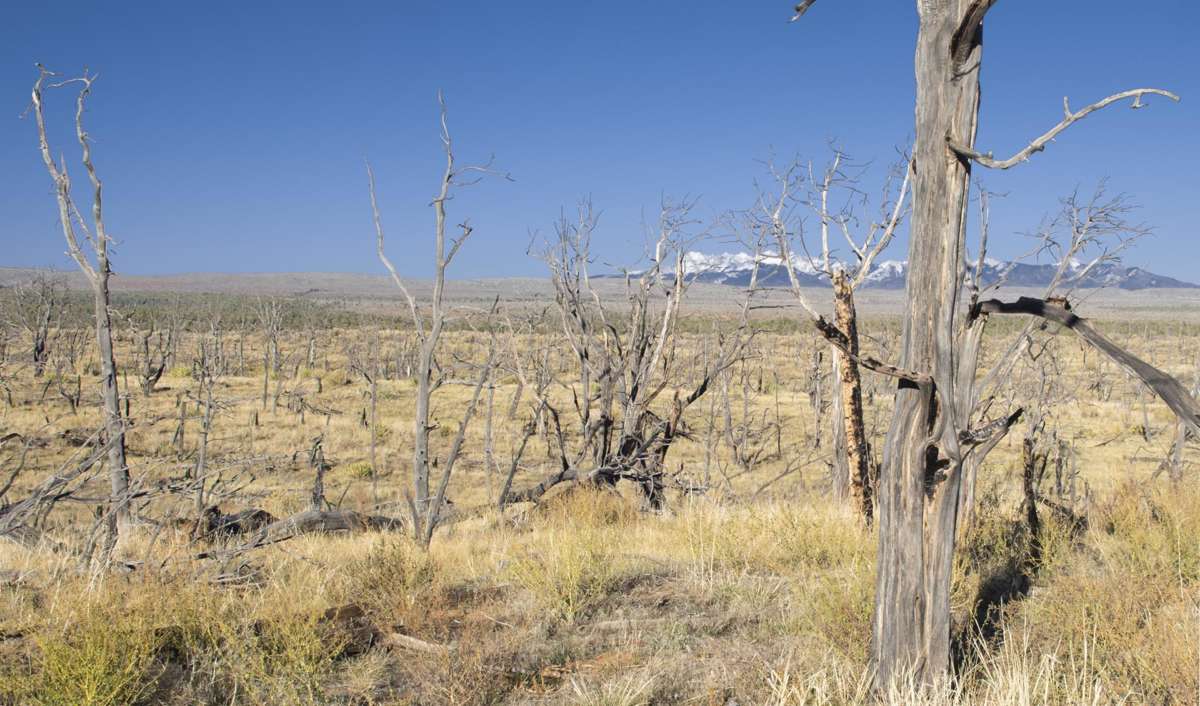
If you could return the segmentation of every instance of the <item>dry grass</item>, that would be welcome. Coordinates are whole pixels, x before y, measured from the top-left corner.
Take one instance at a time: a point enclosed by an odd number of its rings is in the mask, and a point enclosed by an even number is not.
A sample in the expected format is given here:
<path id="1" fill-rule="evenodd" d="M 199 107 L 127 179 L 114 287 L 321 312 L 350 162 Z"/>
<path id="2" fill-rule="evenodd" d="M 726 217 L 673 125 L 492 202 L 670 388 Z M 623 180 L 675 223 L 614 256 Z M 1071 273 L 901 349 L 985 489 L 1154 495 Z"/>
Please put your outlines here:
<path id="1" fill-rule="evenodd" d="M 644 513 L 634 490 L 553 492 L 540 506 L 473 512 L 494 498 L 501 479 L 482 464 L 483 423 L 475 424 L 449 492 L 463 519 L 439 531 L 428 554 L 397 534 L 310 536 L 254 551 L 233 568 L 198 559 L 185 531 L 144 525 L 123 540 L 118 553 L 139 567 L 129 574 L 91 575 L 69 554 L 0 543 L 0 703 L 61 704 L 866 704 L 870 679 L 867 657 L 876 540 L 848 509 L 825 496 L 827 439 L 814 451 L 814 432 L 825 424 L 809 407 L 806 374 L 815 342 L 806 334 L 765 332 L 757 342 L 762 357 L 749 362 L 751 415 L 779 422 L 778 438 L 766 432 L 762 460 L 751 469 L 738 468 L 719 439 L 716 458 L 706 458 L 707 403 L 691 410 L 692 438 L 679 441 L 668 460 L 691 482 L 711 485 L 705 496 L 672 495 L 667 513 Z M 964 538 L 953 591 L 962 661 L 954 681 L 932 689 L 899 682 L 884 704 L 1188 704 L 1200 698 L 1200 494 L 1194 469 L 1180 487 L 1146 483 L 1172 440 L 1170 416 L 1122 376 L 1067 340 L 1060 342 L 1063 387 L 1077 398 L 1051 412 L 1050 427 L 1074 447 L 1079 476 L 1076 507 L 1089 521 L 1081 532 L 1046 512 L 1040 569 L 1021 597 L 994 611 L 986 635 L 970 629 L 980 597 L 1013 579 L 1030 549 L 1019 506 L 1018 439 L 1002 444 L 984 471 L 977 522 Z M 381 381 L 378 505 L 372 495 L 362 381 L 348 373 L 345 347 L 374 340 L 368 330 L 323 335 L 318 364 L 284 380 L 282 388 L 335 415 L 288 410 L 286 394 L 276 411 L 261 408 L 261 341 L 248 337 L 245 368 L 221 377 L 217 395 L 224 403 L 211 439 L 212 466 L 243 488 L 224 502 L 227 510 L 258 506 L 280 516 L 305 507 L 312 476 L 302 453 L 320 433 L 333 468 L 326 478 L 327 497 L 343 507 L 403 516 L 413 385 L 402 378 Z M 67 460 L 98 422 L 90 401 L 74 416 L 54 391 L 19 368 L 10 377 L 16 404 L 0 409 L 3 428 L 36 440 L 12 498 Z M 190 403 L 182 457 L 173 445 L 177 395 L 196 389 L 181 359 L 148 400 L 134 393 L 129 441 L 135 474 L 149 487 L 185 476 L 196 440 L 196 408 Z M 1174 373 L 1187 373 L 1198 334 L 1194 329 L 1117 323 L 1107 327 L 1121 340 Z M 526 418 L 507 415 L 516 380 L 500 379 L 495 396 L 495 446 L 502 468 Z M 75 547 L 91 518 L 85 505 L 62 505 L 48 521 L 48 538 Z M 446 446 L 469 390 L 449 384 L 437 392 L 435 444 Z M 191 498 L 156 493 L 142 513 L 148 518 L 192 517 Z M 533 438 L 518 487 L 554 467 L 547 437 Z M 876 439 L 886 425 L 887 382 L 870 381 L 867 396 Z M 455 331 L 444 359 L 479 357 L 482 336 Z M 395 634 L 448 649 L 415 651 Z M 763 489 L 796 458 L 813 460 Z M 352 623 L 331 616 L 330 608 L 358 609 Z M 377 346 L 390 352 L 399 334 L 383 332 Z M 292 332 L 284 351 L 301 351 L 305 338 Z M 870 325 L 894 341 L 894 321 Z M 232 571 L 245 579 L 233 585 L 212 580 Z M 739 422 L 742 391 L 735 382 L 733 411 Z M 7 445 L 0 460 L 8 468 L 16 459 Z M 99 479 L 82 494 L 104 495 Z M 684 344 L 700 346 L 703 325 Z"/>

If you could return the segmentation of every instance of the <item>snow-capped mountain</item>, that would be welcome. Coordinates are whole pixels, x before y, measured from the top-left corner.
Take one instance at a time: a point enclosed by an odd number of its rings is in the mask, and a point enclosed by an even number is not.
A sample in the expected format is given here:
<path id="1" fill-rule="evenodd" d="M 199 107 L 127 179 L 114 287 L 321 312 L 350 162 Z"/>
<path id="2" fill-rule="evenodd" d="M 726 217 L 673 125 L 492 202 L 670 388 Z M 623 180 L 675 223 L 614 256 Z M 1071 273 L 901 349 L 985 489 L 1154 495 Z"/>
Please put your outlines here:
<path id="1" fill-rule="evenodd" d="M 1084 288 L 1109 287 L 1130 290 L 1161 288 L 1195 288 L 1199 285 L 1152 273 L 1140 267 L 1127 267 L 1117 263 L 1102 263 L 1085 272 L 1082 262 L 1071 261 L 1064 276 L 1065 283 Z M 689 251 L 684 258 L 685 273 L 697 281 L 738 286 L 748 286 L 755 258 L 750 253 L 731 253 L 709 254 Z M 1010 287 L 1043 287 L 1049 284 L 1058 265 L 1000 261 L 988 258 L 980 275 L 985 285 L 1002 280 Z M 863 286 L 882 289 L 900 289 L 904 288 L 907 271 L 907 261 L 888 260 L 875 263 Z M 766 256 L 761 259 L 758 278 L 760 286 L 773 287 L 789 286 L 789 277 L 780 257 Z M 806 256 L 793 255 L 794 268 L 801 286 L 814 287 L 829 286 L 829 277 L 817 270 Z"/>

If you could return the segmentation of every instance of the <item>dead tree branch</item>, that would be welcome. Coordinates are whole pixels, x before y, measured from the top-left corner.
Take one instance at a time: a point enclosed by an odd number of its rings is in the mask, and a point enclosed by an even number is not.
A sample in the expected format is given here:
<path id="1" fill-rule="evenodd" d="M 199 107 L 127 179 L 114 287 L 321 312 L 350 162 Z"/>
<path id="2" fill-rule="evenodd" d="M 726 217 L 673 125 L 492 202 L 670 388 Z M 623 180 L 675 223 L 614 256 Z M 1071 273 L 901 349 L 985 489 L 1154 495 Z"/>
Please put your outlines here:
<path id="1" fill-rule="evenodd" d="M 1005 302 L 994 299 L 981 302 L 970 312 L 973 318 L 983 314 L 1020 314 L 1038 317 L 1058 324 L 1068 329 L 1143 381 L 1183 421 L 1196 433 L 1200 434 L 1200 406 L 1184 385 L 1171 375 L 1147 363 L 1119 346 L 1090 325 L 1088 321 L 1071 312 L 1067 302 L 1050 301 L 1021 296 L 1016 302 Z"/>
<path id="2" fill-rule="evenodd" d="M 971 160 L 987 168 L 1005 170 L 1026 161 L 1033 155 L 1044 150 L 1047 144 L 1073 124 L 1086 117 L 1090 114 L 1122 100 L 1133 99 L 1132 109 L 1138 109 L 1146 106 L 1141 101 L 1144 95 L 1160 95 L 1179 103 L 1180 99 L 1178 95 L 1166 90 L 1153 88 L 1137 88 L 1111 95 L 1076 112 L 1071 111 L 1067 97 L 1063 99 L 1064 117 L 1060 122 L 1008 159 L 997 160 L 991 152 L 981 153 L 956 141 L 951 135 L 947 134 L 946 141 L 949 147 L 962 158 Z"/>

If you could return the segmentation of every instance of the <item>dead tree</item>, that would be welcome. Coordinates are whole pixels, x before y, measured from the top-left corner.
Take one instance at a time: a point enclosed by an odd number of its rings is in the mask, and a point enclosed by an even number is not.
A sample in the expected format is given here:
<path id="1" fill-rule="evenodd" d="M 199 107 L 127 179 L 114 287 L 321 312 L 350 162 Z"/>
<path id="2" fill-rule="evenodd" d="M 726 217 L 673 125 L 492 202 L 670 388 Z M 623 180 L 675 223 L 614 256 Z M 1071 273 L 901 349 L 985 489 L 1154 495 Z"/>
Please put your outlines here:
<path id="1" fill-rule="evenodd" d="M 96 469 L 107 455 L 112 438 L 100 443 L 106 432 L 101 428 L 61 466 L 31 489 L 28 495 L 22 499 L 10 502 L 6 495 L 12 487 L 12 483 L 25 465 L 26 450 L 22 451 L 19 463 L 10 473 L 0 494 L 0 538 L 10 538 L 29 546 L 36 546 L 42 534 L 36 527 L 40 518 L 44 518 L 57 503 L 70 498 L 97 473 Z"/>
<path id="2" fill-rule="evenodd" d="M 263 379 L 261 399 L 261 410 L 266 410 L 269 391 L 270 376 L 273 370 L 277 381 L 277 390 L 283 363 L 279 340 L 280 334 L 283 322 L 283 312 L 281 304 L 277 298 L 261 299 L 256 303 L 256 312 L 259 325 L 265 339 L 263 354 Z M 277 407 L 278 395 L 276 395 L 274 403 Z"/>
<path id="3" fill-rule="evenodd" d="M 10 328 L 6 326 L 0 326 L 0 389 L 3 389 L 6 402 L 9 408 L 14 407 L 13 391 L 10 382 L 10 377 L 9 373 L 6 369 L 9 363 L 8 356 L 8 348 L 12 332 Z"/>
<path id="4" fill-rule="evenodd" d="M 874 464 L 866 434 L 860 369 L 857 361 L 860 346 L 854 292 L 868 280 L 877 257 L 889 246 L 903 217 L 911 173 L 911 161 L 907 159 L 889 175 L 879 200 L 880 216 L 859 232 L 859 218 L 854 206 L 866 202 L 859 187 L 863 170 L 853 165 L 844 153 L 838 150 L 818 179 L 808 165 L 809 192 L 802 200 L 816 218 L 819 226 L 819 252 L 807 258 L 807 266 L 830 280 L 833 288 L 834 312 L 833 324 L 839 331 L 847 351 L 831 344 L 832 369 L 839 386 L 832 415 L 834 446 L 834 488 L 839 497 L 849 493 L 868 526 L 873 515 Z M 798 282 L 796 268 L 799 257 L 790 241 L 794 229 L 800 236 L 803 253 L 811 252 L 800 229 L 791 223 L 790 209 L 804 178 L 798 162 L 784 169 L 769 168 L 775 185 L 774 193 L 760 195 L 753 217 L 770 232 L 779 249 L 779 258 L 792 283 Z M 847 256 L 839 256 L 838 234 L 850 250 Z"/>
<path id="5" fill-rule="evenodd" d="M 347 351 L 350 369 L 363 378 L 367 385 L 368 411 L 364 416 L 369 432 L 369 453 L 370 475 L 373 502 L 378 503 L 378 489 L 377 440 L 378 436 L 377 415 L 378 385 L 380 373 L 380 365 L 377 357 L 378 341 L 372 341 L 362 348 L 354 347 Z"/>
<path id="6" fill-rule="evenodd" d="M 997 159 L 974 148 L 979 111 L 983 19 L 996 0 L 917 0 L 919 27 L 915 57 L 916 107 L 912 217 L 904 333 L 898 366 L 887 366 L 900 380 L 884 452 L 878 492 L 880 539 L 872 653 L 878 687 L 884 688 L 909 671 L 926 683 L 942 677 L 948 668 L 950 647 L 950 585 L 965 457 L 986 447 L 986 440 L 1006 430 L 1011 414 L 981 428 L 971 428 L 977 351 L 986 315 L 1016 311 L 1060 320 L 1111 356 L 1132 366 L 1127 353 L 1089 336 L 1094 330 L 1071 318 L 1063 308 L 1037 300 L 1014 304 L 980 302 L 966 318 L 959 300 L 964 276 L 965 218 L 972 164 L 1005 170 L 1030 158 L 1068 127 L 1093 112 L 1126 99 L 1138 108 L 1147 94 L 1178 98 L 1160 89 L 1138 89 L 1115 94 L 1075 112 L 1065 100 L 1063 120 L 1008 159 Z M 1156 391 L 1181 413 L 1191 413 L 1173 388 L 1143 368 L 1164 389 Z"/>
<path id="7" fill-rule="evenodd" d="M 1148 232 L 1145 227 L 1127 219 L 1135 207 L 1125 195 L 1109 196 L 1102 180 L 1090 198 L 1082 198 L 1077 191 L 1061 199 L 1058 214 L 1043 222 L 1033 234 L 1035 245 L 1029 252 L 1015 259 L 995 274 L 994 281 L 984 282 L 984 267 L 988 249 L 991 193 L 978 186 L 979 228 L 978 254 L 964 276 L 968 313 L 990 292 L 1005 284 L 1011 271 L 1020 262 L 1031 257 L 1048 256 L 1056 265 L 1041 298 L 1067 300 L 1091 271 L 1103 263 L 1116 261 L 1123 250 Z M 971 414 L 983 425 L 982 417 L 1000 397 L 1017 361 L 1034 345 L 1036 333 L 1045 328 L 1045 323 L 1031 319 L 1019 331 L 989 370 L 974 380 L 960 380 L 960 394 L 971 406 Z M 1001 438 L 997 437 L 965 456 L 962 464 L 957 523 L 961 531 L 971 525 L 974 515 L 974 502 L 978 471 L 983 460 Z M 975 360 L 987 321 L 968 316 L 960 325 L 960 349 Z"/>
<path id="8" fill-rule="evenodd" d="M 37 126 L 40 152 L 55 188 L 59 219 L 70 255 L 88 280 L 93 292 L 95 326 L 101 369 L 101 393 L 111 490 L 112 511 L 107 515 L 112 518 L 110 546 L 115 542 L 118 530 L 129 522 L 129 471 L 126 459 L 124 421 L 121 415 L 116 363 L 113 346 L 109 285 L 111 270 L 108 250 L 110 241 L 103 218 L 102 199 L 102 183 L 92 161 L 90 138 L 84 127 L 83 116 L 95 77 L 91 74 L 50 84 L 49 88 L 76 85 L 81 86 L 76 98 L 75 130 L 81 151 L 81 160 L 92 186 L 92 226 L 88 226 L 72 197 L 70 180 L 65 163 L 55 162 L 49 142 L 43 111 L 43 89 L 54 74 L 38 64 L 39 75 L 32 89 L 32 106 Z M 77 232 L 82 232 L 94 255 L 94 265 L 85 253 Z"/>
<path id="9" fill-rule="evenodd" d="M 434 247 L 434 280 L 428 315 L 422 317 L 415 300 L 385 253 L 383 225 L 376 197 L 374 173 L 368 163 L 367 169 L 372 210 L 376 230 L 377 254 L 407 303 L 420 344 L 416 369 L 416 406 L 413 420 L 414 436 L 412 487 L 408 497 L 413 523 L 414 538 L 427 548 L 442 513 L 446 490 L 454 465 L 460 454 L 467 429 L 474 415 L 480 394 L 490 375 L 495 361 L 494 341 L 487 361 L 481 368 L 471 402 L 463 412 L 457 435 L 441 464 L 441 477 L 435 492 L 431 492 L 431 470 L 439 465 L 430 448 L 431 416 L 431 398 L 437 383 L 434 379 L 439 342 L 448 316 L 444 296 L 446 270 L 475 229 L 466 220 L 459 224 L 460 234 L 457 239 L 447 239 L 446 228 L 447 220 L 446 205 L 455 189 L 477 183 L 484 176 L 495 173 L 489 164 L 463 167 L 456 164 L 452 141 L 446 120 L 446 105 L 439 92 L 441 139 L 446 160 L 438 194 L 431 202 L 435 212 Z"/>
<path id="10" fill-rule="evenodd" d="M 718 336 L 719 353 L 706 361 L 695 386 L 687 393 L 674 387 L 678 363 L 678 320 L 685 292 L 690 284 L 685 247 L 694 239 L 688 231 L 695 222 L 690 215 L 692 202 L 663 202 L 646 270 L 624 272 L 626 310 L 619 311 L 607 305 L 592 284 L 590 242 L 598 220 L 589 203 L 583 203 L 574 222 L 562 217 L 556 225 L 554 241 L 543 252 L 555 290 L 558 325 L 573 357 L 575 379 L 565 385 L 574 406 L 574 434 L 563 430 L 563 415 L 544 393 L 544 384 L 533 391 L 539 408 L 546 411 L 554 430 L 558 468 L 535 485 L 519 491 L 501 493 L 501 503 L 537 501 L 549 490 L 562 482 L 583 482 L 612 486 L 622 479 L 637 482 L 649 508 L 660 509 L 665 501 L 666 456 L 675 438 L 687 433 L 683 415 L 689 406 L 706 394 L 712 383 L 740 358 L 752 335 L 747 320 L 758 272 L 755 266 L 740 325 L 732 332 Z M 672 394 L 670 402 L 653 408 L 666 391 Z"/>
<path id="11" fill-rule="evenodd" d="M 30 340 L 31 361 L 34 377 L 41 377 L 44 373 L 49 356 L 49 346 L 51 336 L 65 303 L 61 282 L 56 278 L 39 273 L 29 283 L 16 287 L 10 305 L 11 323 L 28 335 Z"/>
<path id="12" fill-rule="evenodd" d="M 165 332 L 158 328 L 156 322 L 151 321 L 146 328 L 140 328 L 130 316 L 128 321 L 133 339 L 133 346 L 137 359 L 137 370 L 143 397 L 150 397 L 168 365 L 176 332 L 172 322 Z"/>
<path id="13" fill-rule="evenodd" d="M 752 371 L 749 363 L 752 359 L 758 362 L 757 370 L 761 381 L 763 354 L 758 351 L 746 350 L 743 358 L 736 367 L 740 391 L 737 396 L 740 408 L 736 420 L 733 411 L 734 396 L 730 391 L 730 384 L 735 378 L 735 367 L 731 366 L 720 377 L 720 402 L 722 407 L 723 437 L 730 451 L 733 461 L 738 467 L 737 475 L 749 474 L 770 455 L 772 433 L 778 431 L 776 423 L 768 419 L 769 410 L 752 410 L 752 400 L 757 393 L 752 384 Z"/>
<path id="14" fill-rule="evenodd" d="M 54 373 L 45 383 L 42 396 L 43 401 L 48 387 L 53 384 L 61 397 L 67 402 L 72 415 L 77 414 L 82 398 L 82 378 L 62 357 L 55 355 L 54 360 L 55 366 Z"/>
<path id="15" fill-rule="evenodd" d="M 219 361 L 214 354 L 217 346 L 216 336 L 201 341 L 198 356 L 192 367 L 198 382 L 198 393 L 194 399 L 201 414 L 195 465 L 192 477 L 195 484 L 195 507 L 198 522 L 212 506 L 208 490 L 208 476 L 209 446 L 213 425 L 221 404 L 214 398 L 214 390 L 220 369 Z M 181 398 L 179 425 L 177 429 L 178 448 L 182 450 L 186 402 Z"/>
<path id="16" fill-rule="evenodd" d="M 309 463 L 314 472 L 314 483 L 310 498 L 312 511 L 320 512 L 330 506 L 325 497 L 325 491 L 324 478 L 331 465 L 326 460 L 323 447 L 324 438 L 322 434 L 313 440 L 313 444 L 309 452 Z"/>

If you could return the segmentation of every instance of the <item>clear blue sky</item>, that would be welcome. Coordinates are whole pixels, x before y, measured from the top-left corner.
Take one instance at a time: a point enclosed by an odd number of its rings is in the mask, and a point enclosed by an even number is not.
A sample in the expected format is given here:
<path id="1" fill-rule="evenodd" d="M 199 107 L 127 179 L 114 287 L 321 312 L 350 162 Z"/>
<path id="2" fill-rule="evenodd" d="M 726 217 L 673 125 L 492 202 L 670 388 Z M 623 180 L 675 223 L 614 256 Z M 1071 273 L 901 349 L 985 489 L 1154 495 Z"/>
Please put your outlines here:
<path id="1" fill-rule="evenodd" d="M 460 158 L 497 160 L 517 181 L 485 183 L 452 203 L 451 219 L 469 216 L 478 230 L 457 264 L 456 277 L 541 274 L 544 269 L 523 254 L 531 228 L 546 231 L 558 212 L 588 194 L 604 213 L 595 249 L 606 261 L 631 261 L 640 253 L 642 212 L 651 213 L 662 193 L 700 196 L 704 215 L 747 204 L 763 156 L 797 152 L 823 159 L 831 138 L 861 160 L 889 161 L 912 134 L 915 15 L 913 0 L 819 0 L 801 22 L 788 25 L 788 0 L 654 2 L 68 2 L 7 3 L 0 44 L 0 265 L 67 267 L 48 178 L 37 154 L 33 121 L 22 119 L 37 60 L 60 72 L 99 71 L 89 119 L 98 167 L 106 181 L 108 227 L 119 238 L 115 269 L 138 274 L 205 271 L 381 271 L 374 254 L 363 157 L 375 164 L 391 251 L 402 273 L 428 275 L 432 211 L 429 207 L 441 169 L 434 92 L 444 89 Z M 1200 4 L 1183 0 L 1001 1 L 988 17 L 980 147 L 1008 154 L 1059 120 L 1064 93 L 1076 107 L 1130 86 L 1163 86 L 1184 96 L 1178 106 L 1157 99 L 1149 110 L 1109 109 L 1082 122 L 1022 169 L 986 175 L 988 187 L 1011 194 L 994 205 L 995 254 L 1014 255 L 1024 244 L 1012 233 L 1034 226 L 1060 194 L 1105 176 L 1144 205 L 1138 216 L 1158 231 L 1125 259 L 1168 275 L 1200 281 L 1197 178 L 1200 155 Z M 60 92 L 49 102 L 59 148 L 76 157 L 69 131 L 70 93 Z M 904 242 L 888 255 L 903 258 Z"/>

